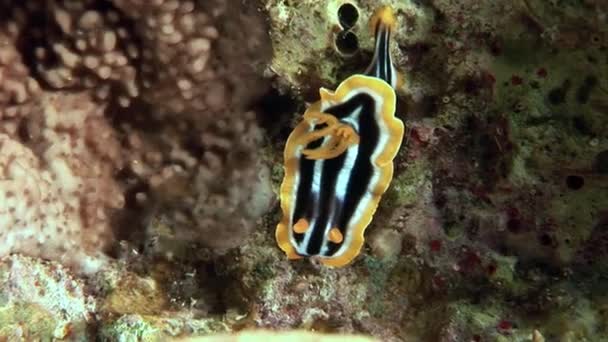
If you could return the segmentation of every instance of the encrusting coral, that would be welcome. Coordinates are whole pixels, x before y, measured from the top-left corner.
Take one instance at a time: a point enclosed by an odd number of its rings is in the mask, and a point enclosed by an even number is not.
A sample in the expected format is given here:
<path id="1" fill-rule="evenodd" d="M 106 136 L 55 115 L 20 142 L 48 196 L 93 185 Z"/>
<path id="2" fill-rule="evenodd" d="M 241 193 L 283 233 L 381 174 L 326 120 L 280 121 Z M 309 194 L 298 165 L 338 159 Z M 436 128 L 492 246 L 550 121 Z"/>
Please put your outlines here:
<path id="1" fill-rule="evenodd" d="M 114 100 L 125 106 L 129 104 L 129 99 L 138 96 L 138 89 L 136 69 L 139 52 L 139 48 L 120 14 L 110 6 L 101 9 L 95 1 L 81 1 L 25 2 L 19 7 L 6 0 L 6 10 L 14 25 L 20 28 L 22 51 L 31 64 L 32 71 L 46 87 L 56 90 L 91 89 L 98 98 Z M 41 21 L 33 18 L 46 18 Z"/>
<path id="2" fill-rule="evenodd" d="M 112 241 L 112 232 L 109 224 L 108 209 L 123 207 L 123 196 L 119 186 L 112 177 L 113 172 L 121 166 L 119 148 L 115 136 L 103 117 L 103 108 L 92 102 L 86 94 L 67 94 L 59 96 L 41 91 L 38 82 L 31 76 L 16 47 L 20 27 L 14 21 L 7 21 L 0 31 L 0 133 L 0 199 L 0 216 L 2 221 L 0 255 L 18 252 L 61 261 L 67 265 L 76 266 L 86 271 L 96 270 L 105 259 L 103 252 Z"/>
<path id="3" fill-rule="evenodd" d="M 27 1 L 19 3 L 5 0 L 0 5 L 4 22 L 0 28 L 0 93 L 2 142 L 3 196 L 12 200 L 1 203 L 7 225 L 0 232 L 10 238 L 2 246 L 1 255 L 17 252 L 57 260 L 87 270 L 95 270 L 105 259 L 104 252 L 119 239 L 147 234 L 150 239 L 157 239 L 154 222 L 168 222 L 175 231 L 183 228 L 188 241 L 200 241 L 207 246 L 226 248 L 242 244 L 258 218 L 270 205 L 271 193 L 267 168 L 254 151 L 262 139 L 255 113 L 249 110 L 268 85 L 259 75 L 263 59 L 269 57 L 269 45 L 261 16 L 253 6 L 215 2 L 206 3 L 167 1 Z M 136 230 L 125 230 L 120 226 L 137 220 Z M 249 23 L 255 28 L 245 35 L 239 27 Z"/>
<path id="4" fill-rule="evenodd" d="M 225 101 L 222 94 L 225 90 L 213 69 L 207 67 L 212 55 L 212 45 L 218 39 L 220 34 L 211 15 L 197 8 L 194 2 L 117 0 L 113 3 L 128 17 L 134 21 L 134 30 L 141 41 L 142 57 L 141 72 L 143 99 L 156 105 L 154 109 L 157 113 L 166 115 L 186 112 L 192 114 L 223 105 Z"/>
<path id="5" fill-rule="evenodd" d="M 21 123 L 21 119 L 29 114 L 28 112 L 31 108 L 30 103 L 33 102 L 40 91 L 40 87 L 37 81 L 30 76 L 28 69 L 23 63 L 20 53 L 17 50 L 15 43 L 17 27 L 13 24 L 6 25 L 5 29 L 0 30 L 0 120 L 2 120 L 0 127 L 1 132 L 14 136 L 18 133 L 18 129 Z"/>
<path id="6" fill-rule="evenodd" d="M 79 266 L 89 271 L 94 271 L 103 259 L 103 252 L 113 240 L 108 208 L 120 209 L 124 203 L 121 188 L 111 175 L 121 164 L 120 148 L 112 130 L 104 120 L 102 110 L 84 94 L 62 95 L 42 94 L 39 99 L 40 105 L 36 111 L 31 111 L 27 121 L 28 141 L 20 142 L 5 134 L 1 135 L 0 164 L 2 170 L 0 192 L 0 210 L 4 228 L 0 233 L 3 239 L 0 255 L 17 252 L 63 261 L 66 265 Z"/>
<path id="7" fill-rule="evenodd" d="M 95 298 L 88 293 L 86 285 L 84 281 L 73 276 L 67 268 L 56 262 L 42 262 L 38 259 L 13 255 L 0 259 L 0 286 L 3 298 L 0 302 L 0 336 L 5 339 L 12 340 L 42 340 L 51 338 L 60 339 L 89 339 L 90 335 L 87 330 L 88 324 L 93 322 L 97 307 Z M 42 324 L 23 324 L 38 320 Z"/>

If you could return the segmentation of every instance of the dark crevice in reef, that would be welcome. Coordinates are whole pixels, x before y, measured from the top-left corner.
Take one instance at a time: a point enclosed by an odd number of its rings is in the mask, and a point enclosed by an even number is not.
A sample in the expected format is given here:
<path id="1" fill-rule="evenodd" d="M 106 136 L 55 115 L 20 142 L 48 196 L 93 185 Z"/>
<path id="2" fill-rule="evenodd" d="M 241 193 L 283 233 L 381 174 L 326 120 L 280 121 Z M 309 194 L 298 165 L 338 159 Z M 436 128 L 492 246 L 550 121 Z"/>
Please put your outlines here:
<path id="1" fill-rule="evenodd" d="M 233 252 L 220 257 L 201 258 L 197 251 L 199 247 L 193 245 L 190 251 L 191 255 L 179 264 L 167 264 L 174 269 L 168 278 L 158 278 L 159 284 L 162 284 L 173 306 L 188 306 L 205 315 L 223 316 L 230 310 L 236 310 L 240 312 L 246 312 L 249 305 L 246 292 L 242 285 L 239 274 L 235 274 L 225 270 L 222 265 L 230 262 L 234 257 Z"/>
<path id="2" fill-rule="evenodd" d="M 284 143 L 292 129 L 289 123 L 292 118 L 297 117 L 303 113 L 304 107 L 303 103 L 299 102 L 292 94 L 286 93 L 281 93 L 277 88 L 270 88 L 267 93 L 258 100 L 252 107 L 256 111 L 258 122 L 261 127 L 265 129 L 272 146 L 276 146 Z"/>
<path id="3" fill-rule="evenodd" d="M 147 184 L 143 182 L 128 168 L 124 168 L 114 177 L 123 185 L 125 197 L 125 207 L 119 211 L 115 211 L 111 217 L 113 230 L 117 240 L 131 241 L 134 242 L 140 241 L 141 242 L 145 241 L 145 228 L 141 221 L 144 214 L 141 206 L 137 204 L 136 195 L 141 192 L 147 192 L 148 188 Z M 119 245 L 115 245 L 110 249 L 109 254 L 114 257 L 118 257 L 121 252 Z M 135 247 L 141 251 L 143 247 L 140 243 L 136 243 Z"/>
<path id="4" fill-rule="evenodd" d="M 593 163 L 593 170 L 598 173 L 603 174 L 608 174 L 608 150 L 606 150 L 599 152 L 595 157 Z"/>

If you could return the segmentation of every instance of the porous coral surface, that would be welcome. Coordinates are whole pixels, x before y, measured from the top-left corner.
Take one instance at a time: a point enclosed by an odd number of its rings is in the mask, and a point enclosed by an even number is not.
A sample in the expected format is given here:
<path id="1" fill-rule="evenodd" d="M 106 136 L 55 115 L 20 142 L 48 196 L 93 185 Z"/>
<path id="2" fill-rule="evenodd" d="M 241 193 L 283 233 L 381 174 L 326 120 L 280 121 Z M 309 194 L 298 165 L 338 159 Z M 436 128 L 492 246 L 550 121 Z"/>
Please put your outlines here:
<path id="1" fill-rule="evenodd" d="M 61 95 L 40 94 L 38 99 L 41 106 L 30 112 L 27 121 L 28 136 L 23 143 L 5 134 L 0 135 L 0 158 L 2 166 L 1 209 L 3 222 L 1 254 L 19 252 L 62 261 L 71 266 L 81 265 L 85 270 L 94 271 L 104 259 L 102 252 L 112 240 L 112 232 L 109 225 L 108 210 L 120 208 L 124 205 L 123 193 L 112 177 L 113 170 L 121 165 L 119 148 L 112 131 L 103 119 L 101 111 L 86 96 L 69 94 Z"/>
<path id="2" fill-rule="evenodd" d="M 29 340 L 39 339 L 153 341 L 221 333 L 237 340 L 249 336 L 233 332 L 250 329 L 299 329 L 338 334 L 362 334 L 381 341 L 596 341 L 608 340 L 606 283 L 608 275 L 608 85 L 608 9 L 604 1 L 494 1 L 264 0 L 258 1 L 96 0 L 0 1 L 0 258 L 0 339 Z M 366 234 L 366 245 L 352 264 L 340 269 L 325 268 L 308 259 L 289 261 L 276 245 L 273 233 L 280 216 L 277 195 L 283 173 L 282 154 L 286 138 L 310 101 L 317 100 L 320 85 L 333 90 L 345 76 L 362 71 L 370 60 L 374 42 L 367 23 L 374 10 L 381 5 L 391 5 L 398 22 L 391 53 L 406 82 L 398 91 L 397 115 L 406 125 L 406 134 L 395 163 L 395 175 Z M 297 342 L 315 336 L 285 334 Z M 356 12 L 342 10 L 346 3 Z"/>

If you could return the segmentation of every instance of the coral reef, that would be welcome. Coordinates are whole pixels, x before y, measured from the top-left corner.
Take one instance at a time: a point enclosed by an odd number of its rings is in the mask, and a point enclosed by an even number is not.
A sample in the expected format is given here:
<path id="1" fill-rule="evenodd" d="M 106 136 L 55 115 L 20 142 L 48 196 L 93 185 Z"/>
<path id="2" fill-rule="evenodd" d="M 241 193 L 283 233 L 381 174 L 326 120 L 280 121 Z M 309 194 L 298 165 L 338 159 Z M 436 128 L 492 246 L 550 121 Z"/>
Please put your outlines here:
<path id="1" fill-rule="evenodd" d="M 86 271 L 94 271 L 104 259 L 102 252 L 107 248 L 113 237 L 108 210 L 121 208 L 124 203 L 122 191 L 112 174 L 121 164 L 120 147 L 112 130 L 105 121 L 100 107 L 94 105 L 85 94 L 66 95 L 40 94 L 38 99 L 39 107 L 29 113 L 23 128 L 27 133 L 27 138 L 23 143 L 4 134 L 0 136 L 0 163 L 2 167 L 2 184 L 0 191 L 3 227 L 0 233 L 3 239 L 0 255 L 19 252 L 62 261 L 67 265 L 80 266 Z"/>
<path id="2" fill-rule="evenodd" d="M 136 188 L 149 188 L 149 193 L 138 192 L 135 196 L 150 198 L 148 217 L 147 237 L 150 241 L 162 239 L 158 225 L 170 228 L 171 240 L 199 241 L 204 245 L 218 250 L 239 246 L 255 226 L 255 221 L 266 211 L 272 200 L 267 168 L 255 152 L 262 138 L 254 113 L 248 109 L 267 88 L 267 82 L 259 75 L 262 61 L 270 56 L 269 44 L 260 15 L 250 6 L 213 2 L 198 6 L 189 2 L 179 4 L 170 2 L 154 4 L 137 1 L 117 1 L 116 5 L 134 20 L 134 30 L 142 41 L 141 97 L 158 130 L 152 134 L 147 127 L 128 127 L 129 140 L 136 165 L 132 165 L 132 172 L 138 177 Z M 151 242 L 153 251 L 172 255 L 176 252 L 170 248 L 164 251 Z M 245 36 L 240 29 L 244 24 L 252 27 Z"/>
<path id="3" fill-rule="evenodd" d="M 27 116 L 32 108 L 28 105 L 39 92 L 40 87 L 37 81 L 30 76 L 28 69 L 23 63 L 20 54 L 16 48 L 15 36 L 17 28 L 12 25 L 8 25 L 5 29 L 0 32 L 0 46 L 2 46 L 0 56 L 0 88 L 0 118 L 2 121 L 1 132 L 13 136 L 17 134 L 22 118 Z"/>
<path id="4" fill-rule="evenodd" d="M 151 341 L 221 333 L 235 340 L 257 337 L 235 332 L 251 329 L 302 329 L 325 333 L 362 334 L 381 341 L 596 341 L 607 340 L 608 182 L 608 97 L 607 90 L 608 8 L 604 1 L 523 1 L 229 0 L 193 1 L 161 0 L 0 0 L 0 280 L 0 340 L 102 340 Z M 339 270 L 321 267 L 310 260 L 287 261 L 272 238 L 280 213 L 275 197 L 282 175 L 282 150 L 286 138 L 308 103 L 317 99 L 320 85 L 332 89 L 346 76 L 360 71 L 370 62 L 373 40 L 366 25 L 371 13 L 380 5 L 393 6 L 398 22 L 392 54 L 406 82 L 398 92 L 397 116 L 406 123 L 406 136 L 395 162 L 394 178 L 366 234 L 366 245 L 353 264 Z M 259 333 L 266 340 L 289 338 Z M 296 341 L 314 337 L 285 334 Z"/>
<path id="5" fill-rule="evenodd" d="M 117 249 L 114 238 L 131 240 L 138 249 L 143 239 L 159 240 L 156 222 L 168 222 L 176 232 L 170 233 L 173 240 L 200 241 L 210 248 L 225 249 L 241 244 L 270 204 L 272 197 L 267 169 L 255 152 L 262 138 L 251 106 L 267 88 L 257 66 L 269 53 L 263 22 L 253 6 L 228 6 L 220 2 L 202 5 L 193 2 L 83 1 L 13 2 L 4 0 L 0 5 L 3 14 L 1 74 L 2 80 L 2 131 L 8 144 L 2 149 L 5 185 L 2 194 L 15 199 L 2 203 L 14 217 L 8 216 L 7 243 L 2 246 L 2 254 L 17 252 L 63 261 L 93 272 L 105 259 L 104 252 Z M 238 27 L 245 24 L 255 28 L 245 37 Z M 27 189 L 24 197 L 14 192 L 19 186 Z M 150 248 L 151 253 L 170 254 L 174 252 Z M 126 231 L 120 226 L 134 224 L 137 228 Z M 215 42 L 222 34 L 223 42 Z M 247 44 L 235 43 L 247 39 Z"/>

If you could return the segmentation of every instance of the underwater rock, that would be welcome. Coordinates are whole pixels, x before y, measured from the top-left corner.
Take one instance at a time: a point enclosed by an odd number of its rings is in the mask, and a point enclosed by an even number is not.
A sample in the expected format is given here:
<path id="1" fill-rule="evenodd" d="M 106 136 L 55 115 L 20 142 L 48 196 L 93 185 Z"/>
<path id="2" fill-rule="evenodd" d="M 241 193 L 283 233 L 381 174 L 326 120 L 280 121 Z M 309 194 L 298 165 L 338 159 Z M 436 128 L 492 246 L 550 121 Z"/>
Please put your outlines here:
<path id="1" fill-rule="evenodd" d="M 305 0 L 293 5 L 283 0 L 264 0 L 262 2 L 269 15 L 274 56 L 270 65 L 271 70 L 278 75 L 280 85 L 302 94 L 306 100 L 311 100 L 316 96 L 319 86 L 333 86 L 351 74 L 358 72 L 365 68 L 371 58 L 373 47 L 373 37 L 367 26 L 372 13 L 381 5 L 388 5 L 407 18 L 407 24 L 397 26 L 396 39 L 403 44 L 416 41 L 428 33 L 432 25 L 433 15 L 428 8 L 411 1 L 387 1 L 380 3 L 376 1 L 354 1 L 334 0 L 322 2 Z M 404 55 L 396 48 L 394 55 L 396 60 L 403 61 Z"/>
<path id="2" fill-rule="evenodd" d="M 103 340 L 150 341 L 172 340 L 184 335 L 206 335 L 229 330 L 226 326 L 213 320 L 200 319 L 195 319 L 187 315 L 180 317 L 178 315 L 170 316 L 125 315 L 115 319 L 108 319 L 104 325 L 100 327 L 99 338 Z"/>
<path id="3" fill-rule="evenodd" d="M 246 331 L 230 335 L 221 335 L 205 337 L 189 338 L 177 340 L 183 342 L 228 342 L 232 341 L 237 342 L 254 342 L 258 341 L 281 342 L 336 342 L 346 340 L 356 342 L 372 342 L 377 340 L 360 336 L 348 335 L 337 335 L 313 333 L 301 331 L 302 332 L 283 332 L 283 333 L 267 331 Z"/>
<path id="4" fill-rule="evenodd" d="M 13 255 L 0 259 L 0 290 L 1 305 L 0 313 L 0 338 L 11 340 L 46 340 L 55 339 L 86 340 L 92 337 L 88 328 L 95 322 L 95 316 L 97 309 L 95 298 L 90 294 L 84 281 L 71 275 L 68 269 L 55 262 L 46 262 L 23 256 Z"/>

